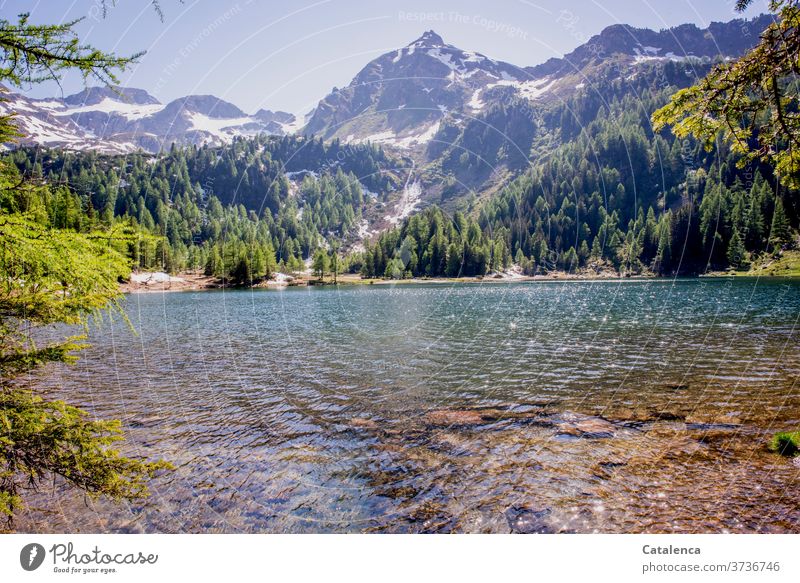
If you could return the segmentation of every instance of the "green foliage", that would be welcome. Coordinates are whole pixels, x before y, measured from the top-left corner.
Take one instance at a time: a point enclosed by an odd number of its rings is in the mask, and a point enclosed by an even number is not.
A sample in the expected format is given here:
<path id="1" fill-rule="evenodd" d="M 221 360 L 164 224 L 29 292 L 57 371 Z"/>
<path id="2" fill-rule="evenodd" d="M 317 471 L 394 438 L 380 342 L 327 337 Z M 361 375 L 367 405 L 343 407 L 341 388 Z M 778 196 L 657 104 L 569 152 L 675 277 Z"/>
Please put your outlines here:
<path id="1" fill-rule="evenodd" d="M 738 231 L 734 231 L 732 236 L 728 244 L 727 256 L 729 264 L 733 267 L 738 269 L 746 266 L 746 250 Z"/>
<path id="2" fill-rule="evenodd" d="M 25 215 L 0 212 L 0 273 L 2 280 L 0 287 L 0 312 L 4 319 L 21 318 L 41 324 L 60 322 L 71 324 L 81 324 L 85 314 L 94 312 L 115 301 L 118 291 L 118 280 L 131 273 L 126 257 L 113 247 L 115 243 L 125 243 L 130 236 L 112 231 L 82 234 L 60 229 L 50 229 L 28 219 Z"/>
<path id="3" fill-rule="evenodd" d="M 174 148 L 158 157 L 140 152 L 123 156 L 102 156 L 92 152 L 80 154 L 54 150 L 19 149 L 8 156 L 26 176 L 36 176 L 60 187 L 47 205 L 53 223 L 83 229 L 92 223 L 133 225 L 154 237 L 141 241 L 131 253 L 137 269 L 170 271 L 203 270 L 208 274 L 235 281 L 233 270 L 246 262 L 256 280 L 272 274 L 281 262 L 284 270 L 304 270 L 304 261 L 327 239 L 354 238 L 359 222 L 376 201 L 361 185 L 385 193 L 394 182 L 392 176 L 379 170 L 387 161 L 381 149 L 373 146 L 341 146 L 336 141 L 326 144 L 312 138 L 261 136 L 217 148 L 205 147 Z M 286 175 L 293 172 L 305 177 L 293 186 Z"/>
<path id="4" fill-rule="evenodd" d="M 158 471 L 170 467 L 165 461 L 151 462 L 127 458 L 112 446 L 122 439 L 119 421 L 92 421 L 87 413 L 60 401 L 49 401 L 25 389 L 22 384 L 27 374 L 48 363 L 69 363 L 75 360 L 74 351 L 83 347 L 80 335 L 38 347 L 33 337 L 35 328 L 52 324 L 87 325 L 89 317 L 110 306 L 118 310 L 119 279 L 131 273 L 127 256 L 139 240 L 149 241 L 123 222 L 99 224 L 90 206 L 84 213 L 81 201 L 66 188 L 51 189 L 36 177 L 23 176 L 6 160 L 1 160 L 0 169 L 0 511 L 10 521 L 23 501 L 22 492 L 56 476 L 92 495 L 104 495 L 116 499 L 137 499 L 147 495 L 146 481 Z M 62 71 L 73 69 L 104 82 L 114 80 L 113 71 L 123 68 L 137 57 L 121 58 L 79 44 L 73 29 L 75 22 L 53 26 L 30 26 L 24 14 L 16 26 L 0 19 L 0 79 L 18 84 L 59 78 Z M 11 115 L 0 118 L 0 143 L 6 143 L 17 135 Z"/>
<path id="5" fill-rule="evenodd" d="M 341 263 L 338 252 L 338 245 L 334 245 L 331 250 L 329 258 L 329 268 L 334 280 L 334 284 L 338 284 L 338 276 L 341 270 Z"/>
<path id="6" fill-rule="evenodd" d="M 775 202 L 770 237 L 770 241 L 776 249 L 778 249 L 792 244 L 792 238 L 789 220 L 786 215 L 782 201 L 778 198 Z"/>
<path id="7" fill-rule="evenodd" d="M 562 106 L 555 106 L 544 115 L 545 126 L 561 133 L 561 144 L 548 150 L 523 174 L 478 208 L 478 222 L 485 236 L 503 240 L 510 253 L 526 275 L 574 266 L 579 270 L 612 269 L 631 274 L 649 270 L 658 274 L 695 273 L 728 267 L 733 256 L 741 267 L 749 257 L 792 246 L 798 218 L 796 207 L 786 203 L 793 191 L 778 187 L 769 167 L 755 162 L 740 168 L 742 156 L 723 143 L 711 153 L 691 139 L 680 141 L 672 135 L 648 132 L 649 115 L 666 102 L 687 76 L 675 63 L 665 63 L 654 69 L 642 64 L 631 81 L 637 94 L 625 89 L 618 78 L 609 74 L 596 83 L 592 92 L 578 93 Z M 729 246 L 735 232 L 739 235 L 734 250 L 729 253 Z M 608 97 L 606 103 L 598 102 L 595 93 Z"/>
<path id="8" fill-rule="evenodd" d="M 770 443 L 770 449 L 782 455 L 792 457 L 800 454 L 800 431 L 796 431 L 794 432 L 780 432 L 774 435 Z"/>
<path id="9" fill-rule="evenodd" d="M 146 462 L 122 456 L 113 446 L 123 439 L 119 421 L 93 421 L 85 411 L 58 401 L 46 401 L 25 390 L 8 390 L 5 386 L 0 392 L 0 513 L 11 517 L 22 502 L 20 494 L 23 489 L 37 484 L 49 475 L 56 475 L 92 496 L 104 495 L 116 499 L 137 499 L 148 495 L 146 481 L 157 472 L 172 467 L 164 461 Z"/>
<path id="10" fill-rule="evenodd" d="M 312 262 L 312 270 L 317 276 L 320 282 L 329 268 L 329 258 L 327 253 L 322 249 L 318 249 L 315 253 Z"/>
<path id="11" fill-rule="evenodd" d="M 777 13 L 777 18 L 761 35 L 761 40 L 755 48 L 737 60 L 717 64 L 711 72 L 696 85 L 678 91 L 665 106 L 653 113 L 652 119 L 656 130 L 669 126 L 678 137 L 695 136 L 710 152 L 719 138 L 728 143 L 734 152 L 739 155 L 740 167 L 757 160 L 773 165 L 782 182 L 793 188 L 800 187 L 800 117 L 798 110 L 800 91 L 797 81 L 797 65 L 800 58 L 800 7 L 797 0 L 771 0 L 770 9 Z M 748 2 L 740 2 L 743 7 Z"/>
<path id="12" fill-rule="evenodd" d="M 82 335 L 38 347 L 30 331 L 37 326 L 59 323 L 87 326 L 87 318 L 110 305 L 118 310 L 119 280 L 130 273 L 128 261 L 118 248 L 127 246 L 132 236 L 117 229 L 83 234 L 61 229 L 54 229 L 31 219 L 29 215 L 0 210 L 0 221 L 0 361 L 0 511 L 10 518 L 21 502 L 22 489 L 34 487 L 49 476 L 55 475 L 93 495 L 100 494 L 115 498 L 139 498 L 147 493 L 145 481 L 157 471 L 169 467 L 165 462 L 146 462 L 125 457 L 109 446 L 122 438 L 118 422 L 91 421 L 84 412 L 59 401 L 46 401 L 19 387 L 15 379 L 49 363 L 70 363 L 75 361 L 74 351 L 84 347 Z M 8 183 L 0 184 L 0 192 L 8 194 Z"/>
<path id="13" fill-rule="evenodd" d="M 407 219 L 401 227 L 383 233 L 373 245 L 367 245 L 364 254 L 365 258 L 361 272 L 364 277 L 382 277 L 400 279 L 405 277 L 474 276 L 486 274 L 490 266 L 495 263 L 499 266 L 504 260 L 504 243 L 498 244 L 483 233 L 475 219 L 468 219 L 458 211 L 451 219 L 439 207 L 431 207 Z M 496 249 L 501 255 L 497 258 L 493 257 Z"/>

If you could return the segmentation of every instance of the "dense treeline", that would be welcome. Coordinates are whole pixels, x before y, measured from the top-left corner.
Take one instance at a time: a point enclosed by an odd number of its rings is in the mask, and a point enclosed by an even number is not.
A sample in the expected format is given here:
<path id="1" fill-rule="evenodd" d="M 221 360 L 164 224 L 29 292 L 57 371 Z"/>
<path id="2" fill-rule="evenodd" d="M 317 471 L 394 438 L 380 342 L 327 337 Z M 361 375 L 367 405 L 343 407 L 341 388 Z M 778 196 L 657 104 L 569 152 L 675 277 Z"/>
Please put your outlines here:
<path id="1" fill-rule="evenodd" d="M 290 271 L 305 269 L 305 261 L 329 241 L 354 237 L 364 212 L 378 198 L 372 191 L 384 193 L 393 187 L 390 174 L 379 171 L 386 158 L 381 149 L 371 146 L 340 146 L 337 141 L 326 145 L 316 139 L 260 137 L 248 140 L 240 139 L 223 148 L 202 147 L 176 148 L 161 156 L 138 153 L 122 156 L 102 156 L 95 153 L 76 154 L 62 151 L 22 149 L 8 154 L 24 174 L 53 184 L 54 197 L 47 203 L 52 209 L 53 226 L 84 231 L 99 223 L 124 222 L 158 237 L 144 239 L 132 252 L 136 266 L 145 269 L 164 269 L 171 272 L 189 269 L 204 269 L 208 274 L 243 282 L 271 275 L 275 268 Z"/>
<path id="2" fill-rule="evenodd" d="M 508 267 L 511 260 L 506 244 L 507 234 L 502 230 L 492 237 L 484 233 L 474 218 L 469 218 L 457 211 L 451 219 L 439 207 L 432 207 L 412 216 L 399 228 L 384 232 L 373 245 L 367 244 L 363 253 L 359 253 L 350 261 L 349 269 L 360 272 L 365 277 L 385 277 L 390 278 L 447 276 L 454 277 L 483 275 L 489 271 Z"/>

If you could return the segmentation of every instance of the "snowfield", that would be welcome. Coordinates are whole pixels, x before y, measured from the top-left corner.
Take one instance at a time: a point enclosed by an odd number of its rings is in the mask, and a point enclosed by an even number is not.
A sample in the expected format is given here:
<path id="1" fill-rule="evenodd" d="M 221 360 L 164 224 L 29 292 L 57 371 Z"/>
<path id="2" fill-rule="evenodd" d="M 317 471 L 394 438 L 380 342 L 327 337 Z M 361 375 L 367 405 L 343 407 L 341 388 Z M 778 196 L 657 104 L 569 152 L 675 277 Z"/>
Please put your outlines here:
<path id="1" fill-rule="evenodd" d="M 166 107 L 162 104 L 152 104 L 142 105 L 114 100 L 107 97 L 98 103 L 93 105 L 87 105 L 76 107 L 65 107 L 62 105 L 61 109 L 54 106 L 56 102 L 50 101 L 47 108 L 52 110 L 53 115 L 60 116 L 67 116 L 90 112 L 101 112 L 109 114 L 118 114 L 123 116 L 130 121 L 139 120 L 159 112 Z M 36 104 L 41 106 L 41 102 Z"/>

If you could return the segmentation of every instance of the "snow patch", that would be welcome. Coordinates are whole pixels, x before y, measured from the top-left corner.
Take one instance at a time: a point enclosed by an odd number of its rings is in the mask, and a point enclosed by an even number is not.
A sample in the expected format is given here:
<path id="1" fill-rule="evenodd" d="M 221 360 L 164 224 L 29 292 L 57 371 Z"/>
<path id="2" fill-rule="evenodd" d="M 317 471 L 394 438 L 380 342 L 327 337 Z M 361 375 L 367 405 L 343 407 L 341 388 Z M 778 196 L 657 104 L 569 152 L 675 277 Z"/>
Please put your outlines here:
<path id="1" fill-rule="evenodd" d="M 213 118 L 197 112 L 191 112 L 188 117 L 192 125 L 192 130 L 206 132 L 223 139 L 230 139 L 232 134 L 231 130 L 232 126 L 240 126 L 255 121 L 249 117 L 225 119 Z"/>
<path id="2" fill-rule="evenodd" d="M 483 109 L 486 105 L 480 98 L 480 92 L 482 91 L 482 87 L 473 92 L 472 96 L 468 102 L 468 106 L 474 110 L 479 111 Z"/>
<path id="3" fill-rule="evenodd" d="M 317 178 L 318 176 L 317 172 L 310 170 L 305 169 L 297 171 L 283 173 L 287 179 L 292 180 L 298 177 L 303 178 L 307 175 L 311 175 L 312 177 Z"/>
<path id="4" fill-rule="evenodd" d="M 368 238 L 375 233 L 369 229 L 369 224 L 367 219 L 362 219 L 358 225 L 357 235 L 360 240 L 364 240 Z"/>
<path id="5" fill-rule="evenodd" d="M 390 130 L 387 130 L 366 136 L 363 141 L 366 141 L 378 143 L 394 143 L 395 140 L 396 142 L 397 136 L 394 131 Z"/>
<path id="6" fill-rule="evenodd" d="M 416 145 L 425 144 L 429 142 L 434 137 L 438 131 L 441 123 L 437 121 L 420 134 L 405 137 L 394 141 L 394 145 L 403 148 L 410 148 Z"/>
<path id="7" fill-rule="evenodd" d="M 110 114 L 117 114 L 126 117 L 129 121 L 141 119 L 145 117 L 150 116 L 162 110 L 165 106 L 161 104 L 152 104 L 142 105 L 122 102 L 106 97 L 97 104 L 74 107 L 67 108 L 63 110 L 53 112 L 54 115 L 63 116 L 92 112 L 100 112 Z"/>
<path id="8" fill-rule="evenodd" d="M 65 107 L 63 102 L 56 100 L 37 100 L 35 105 L 48 109 L 62 109 Z"/>
<path id="9" fill-rule="evenodd" d="M 421 186 L 418 181 L 411 182 L 407 181 L 405 187 L 401 196 L 395 207 L 394 213 L 385 216 L 384 219 L 393 226 L 395 226 L 412 214 L 415 209 L 420 202 L 421 198 L 422 190 Z"/>
<path id="10" fill-rule="evenodd" d="M 450 54 L 442 53 L 439 48 L 432 48 L 427 51 L 427 54 L 433 57 L 451 69 L 451 71 L 455 72 L 459 70 L 455 63 L 452 62 L 452 58 Z"/>
<path id="11" fill-rule="evenodd" d="M 506 80 L 502 80 L 487 87 L 504 86 L 512 86 L 521 96 L 531 100 L 539 97 L 550 90 L 554 84 L 556 80 L 550 80 L 548 76 L 541 79 L 526 81 Z"/>
<path id="12" fill-rule="evenodd" d="M 496 62 L 482 55 L 473 51 L 464 51 L 463 53 L 465 56 L 464 62 L 473 62 L 480 63 L 488 60 L 493 63 Z"/>
<path id="13" fill-rule="evenodd" d="M 284 123 L 279 124 L 282 132 L 287 135 L 297 134 L 307 123 L 308 116 L 304 117 L 297 114 L 292 122 Z"/>

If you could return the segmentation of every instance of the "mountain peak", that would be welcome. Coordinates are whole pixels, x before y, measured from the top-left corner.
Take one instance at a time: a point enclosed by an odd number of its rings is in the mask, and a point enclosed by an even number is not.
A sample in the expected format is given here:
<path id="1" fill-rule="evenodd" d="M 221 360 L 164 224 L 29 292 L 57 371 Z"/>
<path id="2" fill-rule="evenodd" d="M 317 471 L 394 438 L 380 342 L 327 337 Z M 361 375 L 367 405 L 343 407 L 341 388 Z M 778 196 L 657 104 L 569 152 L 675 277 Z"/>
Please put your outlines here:
<path id="1" fill-rule="evenodd" d="M 64 98 L 64 102 L 70 105 L 79 106 L 88 106 L 95 105 L 106 99 L 140 105 L 155 105 L 160 103 L 157 99 L 144 90 L 135 88 L 114 86 L 94 86 L 90 87 L 85 87 L 82 91 L 68 96 Z"/>
<path id="2" fill-rule="evenodd" d="M 409 47 L 428 48 L 440 47 L 445 46 L 445 44 L 441 36 L 431 29 L 422 33 L 424 34 L 407 46 Z"/>

